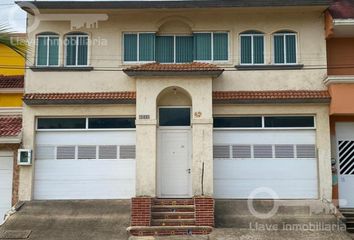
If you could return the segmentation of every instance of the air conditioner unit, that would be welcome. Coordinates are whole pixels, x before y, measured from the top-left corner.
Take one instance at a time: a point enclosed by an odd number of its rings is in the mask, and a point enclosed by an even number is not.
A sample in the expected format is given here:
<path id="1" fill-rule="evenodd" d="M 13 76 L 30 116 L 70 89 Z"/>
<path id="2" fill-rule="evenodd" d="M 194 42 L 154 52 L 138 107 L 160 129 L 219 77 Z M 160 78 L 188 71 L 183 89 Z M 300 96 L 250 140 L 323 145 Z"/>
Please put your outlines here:
<path id="1" fill-rule="evenodd" d="M 17 164 L 20 165 L 25 166 L 32 165 L 32 150 L 28 149 L 19 149 L 18 152 Z"/>

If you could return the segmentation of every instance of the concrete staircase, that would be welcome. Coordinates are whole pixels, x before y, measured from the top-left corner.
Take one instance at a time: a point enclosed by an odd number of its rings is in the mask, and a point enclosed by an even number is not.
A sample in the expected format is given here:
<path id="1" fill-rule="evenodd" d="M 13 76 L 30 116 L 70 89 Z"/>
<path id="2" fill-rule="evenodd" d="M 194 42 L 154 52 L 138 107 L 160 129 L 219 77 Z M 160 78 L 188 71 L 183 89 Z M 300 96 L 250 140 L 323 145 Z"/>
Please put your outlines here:
<path id="1" fill-rule="evenodd" d="M 194 199 L 154 199 L 151 208 L 151 226 L 145 227 L 130 227 L 130 233 L 134 236 L 163 236 L 186 235 L 201 235 L 208 234 L 212 231 L 212 227 L 200 226 L 196 226 L 195 212 L 195 208 Z"/>
<path id="2" fill-rule="evenodd" d="M 343 208 L 339 210 L 345 218 L 345 222 L 347 230 L 349 233 L 353 233 L 354 235 L 354 209 L 352 208 L 349 209 Z"/>

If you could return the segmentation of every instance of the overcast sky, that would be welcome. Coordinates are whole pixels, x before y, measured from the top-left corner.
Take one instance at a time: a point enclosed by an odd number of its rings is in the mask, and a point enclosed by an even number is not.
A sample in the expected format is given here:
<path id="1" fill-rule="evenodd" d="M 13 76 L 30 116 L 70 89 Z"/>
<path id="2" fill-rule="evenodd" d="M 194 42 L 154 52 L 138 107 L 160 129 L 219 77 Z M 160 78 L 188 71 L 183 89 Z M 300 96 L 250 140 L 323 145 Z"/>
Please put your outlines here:
<path id="1" fill-rule="evenodd" d="M 16 0 L 0 0 L 0 24 L 3 25 L 7 25 L 11 27 L 14 31 L 21 32 L 25 32 L 26 19 L 26 15 L 24 11 L 19 8 L 14 2 Z M 121 1 L 119 0 L 111 0 L 114 1 Z M 148 1 L 154 1 L 152 0 L 145 0 Z"/>

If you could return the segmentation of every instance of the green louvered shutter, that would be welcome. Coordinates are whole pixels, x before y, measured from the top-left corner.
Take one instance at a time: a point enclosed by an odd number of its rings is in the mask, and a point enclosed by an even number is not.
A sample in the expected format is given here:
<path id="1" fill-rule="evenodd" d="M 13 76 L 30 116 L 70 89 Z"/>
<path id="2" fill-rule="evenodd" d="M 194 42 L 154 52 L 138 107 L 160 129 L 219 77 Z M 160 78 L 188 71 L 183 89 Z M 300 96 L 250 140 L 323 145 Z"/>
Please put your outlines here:
<path id="1" fill-rule="evenodd" d="M 75 65 L 76 65 L 76 37 L 72 36 L 68 36 L 66 39 L 66 65 L 70 66 Z"/>
<path id="2" fill-rule="evenodd" d="M 174 61 L 174 37 L 172 36 L 157 36 L 156 39 L 156 61 L 162 63 L 173 63 Z"/>
<path id="3" fill-rule="evenodd" d="M 252 37 L 250 36 L 241 36 L 241 64 L 252 64 Z"/>
<path id="4" fill-rule="evenodd" d="M 129 62 L 133 62 L 138 60 L 137 57 L 137 34 L 124 34 L 124 61 Z"/>
<path id="5" fill-rule="evenodd" d="M 192 62 L 193 60 L 193 36 L 176 36 L 176 62 L 179 63 L 185 63 Z"/>
<path id="6" fill-rule="evenodd" d="M 195 33 L 194 36 L 194 60 L 204 61 L 208 61 L 212 60 L 211 51 L 211 33 Z"/>
<path id="7" fill-rule="evenodd" d="M 286 61 L 288 64 L 295 63 L 296 63 L 296 36 L 294 35 L 286 35 L 285 40 L 286 38 Z"/>
<path id="8" fill-rule="evenodd" d="M 253 63 L 256 64 L 263 64 L 264 62 L 264 37 L 262 36 L 254 36 L 253 39 Z"/>
<path id="9" fill-rule="evenodd" d="M 284 43 L 284 36 L 282 35 L 275 35 L 274 38 L 274 63 L 279 64 L 285 63 Z"/>
<path id="10" fill-rule="evenodd" d="M 140 34 L 139 35 L 139 61 L 154 61 L 155 59 L 155 34 L 153 33 L 142 33 Z"/>
<path id="11" fill-rule="evenodd" d="M 58 65 L 59 53 L 59 38 L 57 37 L 49 37 L 49 65 L 52 66 L 56 66 Z"/>
<path id="12" fill-rule="evenodd" d="M 78 48 L 78 54 L 77 65 L 82 66 L 84 66 L 88 64 L 88 37 L 86 36 L 78 36 L 78 42 L 77 40 Z"/>
<path id="13" fill-rule="evenodd" d="M 37 65 L 40 66 L 46 66 L 47 64 L 47 56 L 48 52 L 47 41 L 48 37 L 44 37 L 39 36 L 37 42 Z"/>
<path id="14" fill-rule="evenodd" d="M 228 34 L 226 33 L 214 33 L 213 36 L 213 55 L 214 53 L 213 60 L 216 61 L 227 61 L 228 59 Z"/>

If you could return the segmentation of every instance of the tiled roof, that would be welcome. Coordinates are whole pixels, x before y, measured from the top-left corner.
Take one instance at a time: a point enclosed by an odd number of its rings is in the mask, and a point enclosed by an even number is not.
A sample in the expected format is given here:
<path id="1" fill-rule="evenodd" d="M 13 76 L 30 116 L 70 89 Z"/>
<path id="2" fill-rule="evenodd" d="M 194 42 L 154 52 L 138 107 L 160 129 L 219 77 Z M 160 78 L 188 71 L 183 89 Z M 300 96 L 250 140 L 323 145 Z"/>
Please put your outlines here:
<path id="1" fill-rule="evenodd" d="M 330 96 L 328 91 L 311 91 L 302 90 L 298 91 L 219 91 L 213 92 L 213 99 L 214 103 L 304 103 L 319 102 L 328 103 L 330 100 Z"/>
<path id="2" fill-rule="evenodd" d="M 331 5 L 329 9 L 329 11 L 331 15 L 334 19 L 347 19 L 354 18 L 354 1 L 352 0 L 334 0 Z"/>
<path id="3" fill-rule="evenodd" d="M 141 76 L 143 75 L 148 76 L 152 76 L 157 75 L 159 76 L 164 75 L 168 76 L 169 75 L 182 75 L 187 72 L 189 76 L 193 73 L 196 75 L 206 75 L 219 76 L 224 70 L 213 64 L 196 62 L 192 62 L 194 63 L 172 64 L 150 63 L 131 67 L 123 70 L 124 72 L 130 76 Z"/>
<path id="4" fill-rule="evenodd" d="M 136 96 L 135 92 L 93 92 L 91 93 L 83 92 L 81 93 L 29 93 L 24 95 L 23 99 L 25 103 L 29 105 L 56 104 L 128 104 L 135 103 Z"/>
<path id="5" fill-rule="evenodd" d="M 22 125 L 22 118 L 18 116 L 0 116 L 0 137 L 17 136 L 21 133 Z"/>
<path id="6" fill-rule="evenodd" d="M 9 76 L 0 75 L 0 89 L 19 89 L 24 88 L 24 77 L 23 75 L 19 75 Z"/>

